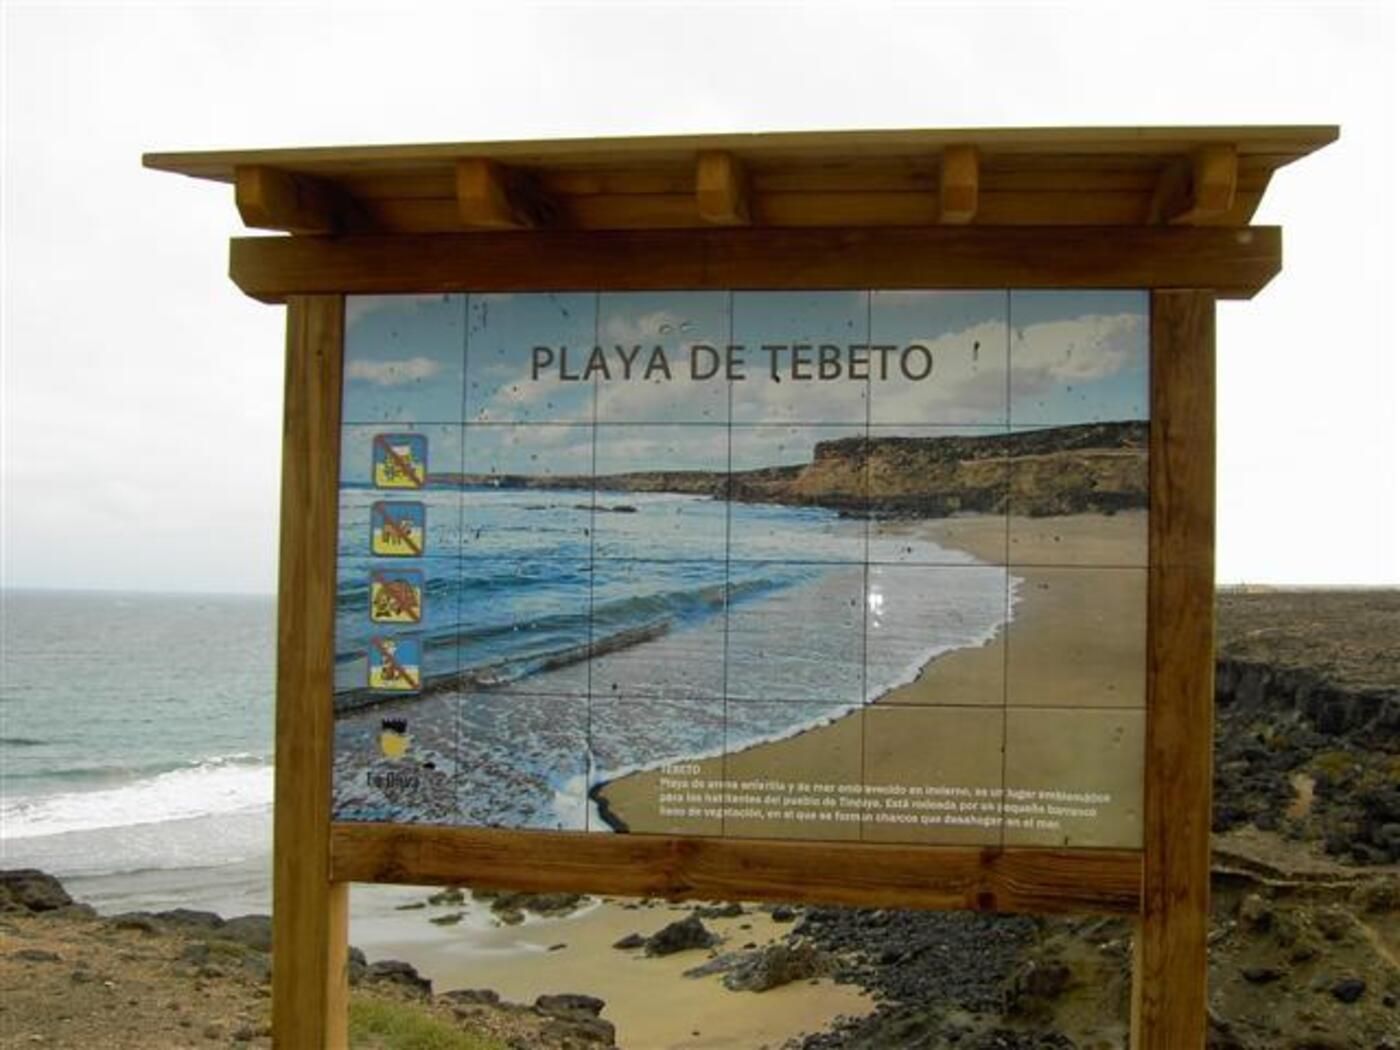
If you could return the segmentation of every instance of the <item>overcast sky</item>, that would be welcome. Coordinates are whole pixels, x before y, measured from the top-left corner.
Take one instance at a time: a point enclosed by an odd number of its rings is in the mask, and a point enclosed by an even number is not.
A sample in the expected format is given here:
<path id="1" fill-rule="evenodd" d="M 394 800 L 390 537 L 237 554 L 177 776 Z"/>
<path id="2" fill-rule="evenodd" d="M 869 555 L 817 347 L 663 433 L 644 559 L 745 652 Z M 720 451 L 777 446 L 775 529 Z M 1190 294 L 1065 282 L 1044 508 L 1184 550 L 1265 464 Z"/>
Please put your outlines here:
<path id="1" fill-rule="evenodd" d="M 1396 22 L 1389 5 L 1212 5 L 1190 14 L 1185 4 L 937 7 L 673 5 L 384 6 L 9 4 L 3 6 L 3 374 L 2 576 L 4 585 L 270 592 L 275 585 L 283 311 L 245 298 L 226 279 L 226 238 L 241 231 L 229 188 L 141 170 L 142 151 L 664 133 L 907 127 L 1289 123 L 1341 123 L 1342 141 L 1277 175 L 1256 221 L 1286 227 L 1285 272 L 1253 301 L 1219 308 L 1219 577 L 1222 582 L 1400 583 L 1400 375 L 1396 363 Z"/>

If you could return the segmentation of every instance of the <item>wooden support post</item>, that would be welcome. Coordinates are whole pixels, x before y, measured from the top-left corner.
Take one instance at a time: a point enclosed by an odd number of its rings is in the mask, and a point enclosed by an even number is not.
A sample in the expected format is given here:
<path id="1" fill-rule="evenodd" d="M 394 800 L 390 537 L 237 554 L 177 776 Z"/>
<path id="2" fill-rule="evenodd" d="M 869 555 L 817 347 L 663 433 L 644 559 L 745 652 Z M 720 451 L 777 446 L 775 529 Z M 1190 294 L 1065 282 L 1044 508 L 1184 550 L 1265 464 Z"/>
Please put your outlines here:
<path id="1" fill-rule="evenodd" d="M 458 213 L 462 226 L 475 229 L 522 229 L 551 225 L 557 209 L 553 202 L 525 172 L 512 170 L 485 158 L 467 158 L 457 162 L 455 172 Z"/>
<path id="2" fill-rule="evenodd" d="M 341 225 L 335 190 L 318 180 L 263 166 L 240 166 L 235 169 L 235 201 L 242 220 L 249 227 L 286 231 L 299 234 L 324 234 L 337 232 Z"/>
<path id="3" fill-rule="evenodd" d="M 705 151 L 698 154 L 696 170 L 696 202 L 700 218 L 708 223 L 719 225 L 748 225 L 751 221 L 751 210 L 745 175 L 742 165 L 733 154 L 725 151 Z"/>
<path id="4" fill-rule="evenodd" d="M 1153 293 L 1151 355 L 1149 627 L 1143 905 L 1136 936 L 1132 1014 L 1132 1050 L 1201 1050 L 1206 1034 L 1214 673 L 1214 295 L 1205 291 L 1166 291 Z"/>
<path id="5" fill-rule="evenodd" d="M 283 437 L 277 655 L 273 907 L 273 1045 L 284 1050 L 342 1050 L 347 1044 L 347 885 L 332 883 L 330 873 L 331 769 L 334 732 L 332 707 L 340 417 L 344 298 L 339 295 L 289 296 Z"/>
<path id="6" fill-rule="evenodd" d="M 976 147 L 969 145 L 951 145 L 943 148 L 940 175 L 940 201 L 939 222 L 946 224 L 965 224 L 971 222 L 977 213 L 979 198 L 979 159 Z"/>

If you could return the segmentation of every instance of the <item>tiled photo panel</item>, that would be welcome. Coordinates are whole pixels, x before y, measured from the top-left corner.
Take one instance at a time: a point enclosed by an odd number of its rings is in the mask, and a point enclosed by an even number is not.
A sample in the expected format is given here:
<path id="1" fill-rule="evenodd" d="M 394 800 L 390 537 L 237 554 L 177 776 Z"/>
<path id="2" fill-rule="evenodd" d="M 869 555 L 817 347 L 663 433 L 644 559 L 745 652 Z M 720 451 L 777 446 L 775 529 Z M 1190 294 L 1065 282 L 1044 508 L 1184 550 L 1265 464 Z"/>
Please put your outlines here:
<path id="1" fill-rule="evenodd" d="M 729 421 L 729 292 L 632 292 L 600 294 L 598 306 L 598 337 L 607 379 L 599 371 L 597 418 L 601 423 L 685 423 L 726 425 Z"/>
<path id="2" fill-rule="evenodd" d="M 1141 707 L 1145 704 L 1146 662 L 1147 569 L 1124 568 L 1040 567 L 1013 567 L 1009 570 L 1012 590 L 1012 619 L 1007 638 L 1007 704 L 1019 706 L 1097 708 Z"/>
<path id="3" fill-rule="evenodd" d="M 335 818 L 502 828 L 941 845 L 1139 847 L 1147 638 L 1149 297 L 1133 291 L 886 291 L 672 291 L 373 296 L 347 298 L 335 636 Z"/>
<path id="4" fill-rule="evenodd" d="M 346 298 L 345 317 L 342 422 L 347 424 L 400 422 L 459 424 L 465 359 L 466 296 L 458 294 L 351 296 Z"/>
<path id="5" fill-rule="evenodd" d="M 465 775 L 458 782 L 459 822 L 467 826 L 551 830 L 586 830 L 588 822 L 587 724 L 588 708 L 585 699 L 525 694 L 464 693 L 461 702 L 459 755 Z"/>
<path id="6" fill-rule="evenodd" d="M 870 565 L 867 574 L 865 667 L 868 697 L 882 704 L 903 705 L 1002 706 L 1005 695 L 1005 636 L 1007 577 L 1005 568 L 985 566 Z"/>
<path id="7" fill-rule="evenodd" d="M 765 703 L 730 704 L 727 713 L 727 747 L 725 757 L 724 835 L 732 837 L 746 837 L 853 841 L 859 839 L 862 795 L 861 743 L 865 711 L 843 712 L 823 703 Z"/>
<path id="8" fill-rule="evenodd" d="M 725 731 L 724 704 L 701 700 L 660 700 L 618 695 L 595 697 L 590 705 L 589 742 L 594 765 L 596 803 L 592 819 L 596 829 L 656 834 L 720 835 L 722 831 L 722 777 Z"/>
<path id="9" fill-rule="evenodd" d="M 857 705 L 863 702 L 865 686 L 865 639 L 864 566 L 799 563 L 749 563 L 729 562 L 729 602 L 725 670 L 725 693 L 730 705 L 767 700 Z"/>
<path id="10" fill-rule="evenodd" d="M 1149 295 L 1141 291 L 1048 291 L 1026 290 L 1010 292 L 1010 421 L 1013 427 L 1028 425 L 1075 425 L 1146 420 L 1149 416 L 1150 386 L 1149 344 L 1150 336 Z"/>
<path id="11" fill-rule="evenodd" d="M 586 699 L 589 688 L 589 657 L 592 634 L 590 567 L 587 559 L 518 557 L 464 557 L 461 570 L 462 601 L 457 633 L 460 676 L 465 688 L 532 692 Z"/>
<path id="12" fill-rule="evenodd" d="M 599 424 L 594 428 L 595 462 L 594 557 L 599 558 L 726 560 L 727 506 L 723 499 L 729 462 L 729 431 L 723 425 Z"/>
<path id="13" fill-rule="evenodd" d="M 865 348 L 869 341 L 870 293 L 861 291 L 821 292 L 733 292 L 732 343 L 744 348 L 745 379 L 732 383 L 732 418 L 735 423 L 770 423 L 865 424 L 868 418 L 870 381 L 867 372 L 850 368 L 852 348 Z"/>
<path id="14" fill-rule="evenodd" d="M 459 697 L 445 691 L 352 708 L 337 707 L 334 735 L 333 820 L 401 823 L 456 824 L 459 820 L 456 787 L 458 771 L 458 725 Z"/>
<path id="15" fill-rule="evenodd" d="M 1141 710 L 1105 710 L 1014 708 L 1007 711 L 1006 760 L 1007 808 L 1006 844 L 1019 846 L 1140 848 L 1142 844 L 1142 807 L 1145 712 Z"/>
<path id="16" fill-rule="evenodd" d="M 600 373 L 587 367 L 597 341 L 597 294 L 589 293 L 525 293 L 473 294 L 468 297 L 465 403 L 460 415 L 467 423 L 542 422 L 591 423 L 594 416 L 594 389 Z"/>
<path id="17" fill-rule="evenodd" d="M 751 426 L 735 424 L 730 433 L 729 557 L 731 561 L 773 560 L 864 563 L 866 556 L 867 509 L 866 428 L 862 426 L 826 426 L 804 425 Z"/>
<path id="18" fill-rule="evenodd" d="M 1008 294 L 1003 291 L 964 291 L 911 290 L 871 292 L 871 338 L 870 423 L 875 424 L 1005 424 L 1008 418 Z"/>
<path id="19" fill-rule="evenodd" d="M 590 691 L 593 698 L 624 696 L 639 698 L 723 700 L 724 692 L 726 629 L 726 567 L 724 561 L 657 560 L 595 560 L 593 574 Z"/>
<path id="20" fill-rule="evenodd" d="M 1001 841 L 1000 811 L 1001 803 L 1004 713 L 1000 708 L 906 707 L 875 705 L 864 712 L 864 776 L 866 796 L 870 803 L 861 826 L 864 841 L 964 845 L 998 845 Z"/>
<path id="21" fill-rule="evenodd" d="M 922 564 L 1005 564 L 1007 555 L 1008 435 L 1005 427 L 943 427 L 871 425 L 867 442 L 866 487 L 870 519 L 868 557 L 871 563 Z"/>
<path id="22" fill-rule="evenodd" d="M 1008 557 L 1013 564 L 1041 565 L 1142 566 L 1147 565 L 1149 482 L 1148 457 L 1148 424 L 1141 420 L 1122 423 L 1056 427 L 1022 427 L 1009 434 L 1009 496 Z"/>
<path id="23" fill-rule="evenodd" d="M 513 559 L 589 560 L 592 549 L 594 429 L 588 424 L 516 424 L 512 425 L 472 425 L 464 428 L 463 474 L 463 554 L 468 561 L 494 558 Z"/>

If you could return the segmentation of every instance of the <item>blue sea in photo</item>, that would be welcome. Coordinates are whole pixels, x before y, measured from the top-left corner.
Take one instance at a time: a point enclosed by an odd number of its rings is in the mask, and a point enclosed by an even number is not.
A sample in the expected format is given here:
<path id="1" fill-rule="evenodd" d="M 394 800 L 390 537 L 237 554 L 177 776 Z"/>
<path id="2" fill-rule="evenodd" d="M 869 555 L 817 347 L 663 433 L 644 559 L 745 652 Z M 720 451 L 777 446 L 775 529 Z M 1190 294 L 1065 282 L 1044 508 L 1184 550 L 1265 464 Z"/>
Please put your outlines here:
<path id="1" fill-rule="evenodd" d="M 876 525 L 821 508 L 731 503 L 705 496 L 598 491 L 556 489 L 479 487 L 425 490 L 430 533 L 437 529 L 436 554 L 419 562 L 425 575 L 424 698 L 394 698 L 365 707 L 365 657 L 370 635 L 367 582 L 374 560 L 366 554 L 342 554 L 337 617 L 337 691 L 343 705 L 343 746 L 363 753 L 338 755 L 337 812 L 341 818 L 576 828 L 602 826 L 582 802 L 588 788 L 628 772 L 783 737 L 855 709 L 908 680 L 939 652 L 987 643 L 1006 622 L 1016 593 L 1003 568 L 978 564 L 970 555 L 912 537 L 900 542 L 901 564 L 872 567 L 864 561 Z M 459 806 L 443 806 L 442 794 L 393 796 L 367 788 L 374 728 L 382 718 L 408 717 L 437 756 L 467 740 L 477 756 L 456 762 Z M 374 489 L 348 487 L 342 491 L 341 551 L 361 550 Z M 625 737 L 603 737 L 589 713 L 605 701 L 633 711 Z M 607 529 L 622 530 L 615 549 L 629 551 L 627 559 L 597 554 Z M 723 558 L 725 536 L 745 535 L 744 557 Z M 677 557 L 675 551 L 717 550 L 710 559 Z M 481 771 L 510 768 L 509 778 Z"/>

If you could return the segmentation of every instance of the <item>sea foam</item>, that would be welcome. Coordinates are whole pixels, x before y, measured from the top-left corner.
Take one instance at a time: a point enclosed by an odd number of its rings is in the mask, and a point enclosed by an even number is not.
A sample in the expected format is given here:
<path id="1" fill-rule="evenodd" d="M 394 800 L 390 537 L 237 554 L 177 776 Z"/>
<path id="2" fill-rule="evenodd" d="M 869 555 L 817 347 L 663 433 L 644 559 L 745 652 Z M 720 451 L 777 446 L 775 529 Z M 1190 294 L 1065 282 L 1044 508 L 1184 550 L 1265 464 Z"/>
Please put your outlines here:
<path id="1" fill-rule="evenodd" d="M 249 754 L 212 757 L 191 765 L 109 788 L 44 795 L 9 797 L 0 802 L 0 838 L 7 842 L 74 832 L 135 826 L 207 816 L 232 814 L 269 808 L 272 801 L 273 773 L 271 765 Z"/>

